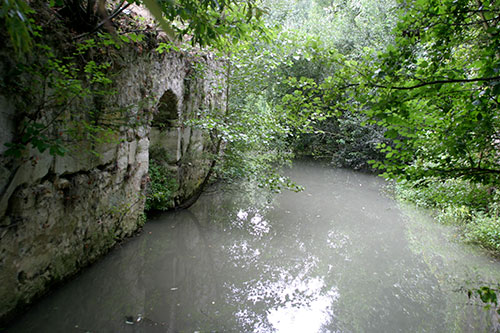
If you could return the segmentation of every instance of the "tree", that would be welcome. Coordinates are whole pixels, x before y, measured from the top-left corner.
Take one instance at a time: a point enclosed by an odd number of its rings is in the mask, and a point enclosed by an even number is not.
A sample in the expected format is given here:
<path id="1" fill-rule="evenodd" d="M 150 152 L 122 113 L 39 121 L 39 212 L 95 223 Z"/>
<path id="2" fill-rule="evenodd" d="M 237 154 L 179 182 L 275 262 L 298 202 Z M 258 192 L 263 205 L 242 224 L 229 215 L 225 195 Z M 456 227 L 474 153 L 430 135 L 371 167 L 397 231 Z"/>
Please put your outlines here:
<path id="1" fill-rule="evenodd" d="M 397 140 L 395 150 L 386 151 L 386 169 L 394 175 L 405 174 L 409 177 L 418 178 L 427 175 L 443 177 L 463 177 L 487 183 L 496 183 L 500 180 L 499 141 L 499 112 L 498 95 L 500 91 L 500 57 L 498 21 L 500 17 L 500 6 L 494 2 L 480 1 L 414 1 L 402 9 L 405 13 L 396 30 L 398 37 L 394 46 L 390 46 L 385 53 L 377 56 L 377 68 L 369 78 L 365 75 L 368 89 L 373 89 L 372 110 L 369 115 L 388 127 L 386 136 Z"/>
<path id="2" fill-rule="evenodd" d="M 381 51 L 386 44 L 394 39 L 390 31 L 395 24 L 395 2 L 391 0 L 379 1 L 368 0 L 358 1 L 343 0 L 345 1 L 314 1 L 305 6 L 299 1 L 295 8 L 289 2 L 287 9 L 291 14 L 286 18 L 274 13 L 283 28 L 279 35 L 281 41 L 288 49 L 293 50 L 280 65 L 274 81 L 284 82 L 274 90 L 288 116 L 296 134 L 292 143 L 295 151 L 299 154 L 329 159 L 334 165 L 359 169 L 370 169 L 367 160 L 380 157 L 375 145 L 388 140 L 383 138 L 381 126 L 364 124 L 366 117 L 358 112 L 350 111 L 344 104 L 349 104 L 353 101 L 345 95 L 343 91 L 327 93 L 323 91 L 334 78 L 340 79 L 347 60 L 360 58 L 368 47 Z M 296 22 L 302 18 L 300 27 Z M 279 5 L 281 1 L 270 1 Z"/>
<path id="3" fill-rule="evenodd" d="M 342 55 L 338 57 L 339 70 L 318 87 L 323 98 L 335 102 L 334 108 L 362 111 L 368 116 L 370 122 L 386 128 L 385 138 L 393 140 L 393 144 L 382 143 L 379 147 L 386 157 L 381 161 L 372 161 L 375 167 L 385 170 L 387 176 L 398 178 L 419 179 L 425 176 L 434 176 L 446 178 L 461 177 L 485 183 L 499 183 L 500 165 L 498 151 L 500 147 L 499 120 L 500 60 L 499 35 L 500 5 L 496 2 L 469 0 L 449 1 L 399 1 L 400 20 L 395 30 L 395 40 L 382 52 L 365 49 L 364 57 L 352 60 Z"/>
<path id="4" fill-rule="evenodd" d="M 222 41 L 234 40 L 236 42 L 247 34 L 251 30 L 256 28 L 264 10 L 258 6 L 256 0 L 222 0 L 218 1 L 204 0 L 186 0 L 168 1 L 140 0 L 120 1 L 114 6 L 106 4 L 106 0 L 60 0 L 40 1 L 31 3 L 24 0 L 2 0 L 0 11 L 0 24 L 3 24 L 13 46 L 20 53 L 29 52 L 33 45 L 32 39 L 39 35 L 39 27 L 35 24 L 37 11 L 32 8 L 40 6 L 47 6 L 53 9 L 60 17 L 64 17 L 68 26 L 85 36 L 103 29 L 113 33 L 114 27 L 111 21 L 126 12 L 125 10 L 132 4 L 145 5 L 155 17 L 161 27 L 171 39 L 177 38 L 182 39 L 188 34 L 193 44 L 197 44 L 202 46 L 215 44 Z"/>

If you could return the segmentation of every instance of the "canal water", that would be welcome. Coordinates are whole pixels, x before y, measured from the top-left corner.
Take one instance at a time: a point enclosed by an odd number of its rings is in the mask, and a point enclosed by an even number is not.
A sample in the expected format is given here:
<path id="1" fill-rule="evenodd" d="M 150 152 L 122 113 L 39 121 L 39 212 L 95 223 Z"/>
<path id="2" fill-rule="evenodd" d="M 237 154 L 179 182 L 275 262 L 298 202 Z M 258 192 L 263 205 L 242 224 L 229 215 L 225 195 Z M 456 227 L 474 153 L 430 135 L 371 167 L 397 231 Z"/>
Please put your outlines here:
<path id="1" fill-rule="evenodd" d="M 102 260 L 37 304 L 7 332 L 337 332 L 495 332 L 499 319 L 473 300 L 469 300 L 463 289 L 500 281 L 500 263 L 455 240 L 454 230 L 433 222 L 426 213 L 399 206 L 385 192 L 385 182 L 379 178 L 351 171 L 335 169 L 315 162 L 298 162 L 290 172 L 291 179 L 305 187 L 302 193 L 284 192 L 273 196 L 250 184 L 211 189 L 189 210 L 162 214 L 148 221 L 141 235 L 116 248 Z"/>

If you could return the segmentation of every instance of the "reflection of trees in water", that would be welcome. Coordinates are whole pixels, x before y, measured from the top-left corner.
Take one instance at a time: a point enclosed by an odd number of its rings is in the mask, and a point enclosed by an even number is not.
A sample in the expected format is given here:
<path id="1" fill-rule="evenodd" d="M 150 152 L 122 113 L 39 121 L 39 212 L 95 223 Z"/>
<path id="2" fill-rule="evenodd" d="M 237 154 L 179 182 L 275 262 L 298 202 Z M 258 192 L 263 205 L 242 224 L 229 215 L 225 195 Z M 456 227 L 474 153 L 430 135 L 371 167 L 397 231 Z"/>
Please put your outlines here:
<path id="1" fill-rule="evenodd" d="M 423 236 L 433 232 L 425 229 L 422 235 L 412 229 L 415 242 L 407 241 L 408 226 L 402 222 L 393 204 L 378 193 L 378 181 L 348 172 L 336 172 L 304 167 L 297 182 L 307 186 L 304 194 L 284 193 L 273 203 L 263 191 L 220 191 L 207 194 L 188 211 L 167 214 L 147 224 L 143 235 L 106 258 L 106 265 L 66 290 L 60 298 L 74 298 L 79 306 L 69 302 L 57 303 L 59 308 L 49 320 L 43 317 L 57 332 L 56 322 L 67 328 L 76 324 L 94 331 L 147 332 L 208 331 L 271 332 L 292 316 L 320 325 L 318 331 L 388 332 L 407 331 L 485 331 L 480 314 L 482 308 L 454 308 L 457 303 L 450 302 L 453 286 L 449 283 L 456 266 L 464 265 L 464 257 L 453 257 L 436 247 L 443 239 L 416 246 Z M 142 322 L 131 325 L 124 324 L 125 315 L 134 315 L 143 314 Z M 457 261 L 451 268 L 437 258 L 434 252 Z M 70 318 L 63 325 L 61 318 Z"/>
<path id="2" fill-rule="evenodd" d="M 259 307 L 259 304 L 252 304 L 245 295 L 252 283 L 267 273 L 261 270 L 263 266 L 260 261 L 262 253 L 259 246 L 255 246 L 255 242 L 262 238 L 265 228 L 265 222 L 262 217 L 269 208 L 268 197 L 261 191 L 245 191 L 237 192 L 233 191 L 210 196 L 210 201 L 202 201 L 193 208 L 197 216 L 202 216 L 199 224 L 207 226 L 206 232 L 207 242 L 215 245 L 212 249 L 215 253 L 215 259 L 214 266 L 219 274 L 218 278 L 221 282 L 222 291 L 220 302 L 224 304 L 217 315 L 226 323 L 230 330 L 253 331 L 258 325 L 262 327 L 269 327 L 266 317 L 267 307 Z"/>
<path id="3" fill-rule="evenodd" d="M 376 191 L 380 182 L 365 182 L 362 176 L 350 174 L 330 187 L 325 186 L 327 175 L 319 176 L 323 183 L 313 184 L 302 194 L 283 194 L 278 202 L 270 203 L 267 196 L 250 192 L 211 193 L 190 209 L 191 213 L 181 212 L 170 216 L 171 226 L 152 248 L 163 248 L 147 260 L 149 269 L 145 276 L 157 274 L 159 279 L 150 283 L 162 286 L 149 292 L 146 301 L 155 306 L 156 318 L 168 318 L 171 331 L 200 329 L 221 331 L 264 332 L 272 331 L 281 316 L 302 315 L 308 311 L 321 312 L 322 330 L 371 332 L 475 330 L 460 313 L 450 311 L 450 288 L 447 281 L 442 280 L 439 264 L 431 265 L 421 255 L 410 250 L 406 237 L 406 228 L 393 204 Z"/>
<path id="4" fill-rule="evenodd" d="M 443 328 L 442 319 L 446 314 L 441 311 L 440 303 L 446 299 L 431 271 L 420 260 L 409 251 L 404 240 L 404 228 L 400 223 L 397 213 L 387 207 L 388 202 L 370 187 L 362 194 L 347 187 L 343 192 L 343 199 L 353 201 L 350 206 L 344 202 L 330 203 L 331 209 L 327 210 L 321 196 L 329 196 L 318 187 L 314 189 L 313 195 L 301 194 L 299 199 L 291 199 L 295 194 L 285 195 L 281 201 L 279 209 L 270 210 L 266 200 L 252 200 L 251 204 L 244 198 L 234 195 L 212 198 L 211 202 L 196 206 L 205 222 L 208 242 L 216 244 L 215 265 L 227 278 L 222 286 L 222 300 L 226 305 L 220 314 L 225 317 L 230 327 L 245 331 L 264 331 L 273 329 L 268 317 L 271 312 L 289 308 L 307 308 L 322 296 L 329 296 L 332 307 L 322 309 L 329 314 L 331 320 L 325 322 L 324 329 L 347 331 L 397 331 L 402 327 L 418 331 L 433 328 Z M 254 223 L 256 218 L 269 226 L 268 230 L 262 228 L 262 224 Z M 351 176 L 349 183 L 363 182 Z M 368 221 L 363 224 L 349 222 L 360 220 Z M 315 283 L 321 288 L 312 288 Z"/>
<path id="5" fill-rule="evenodd" d="M 210 329 L 221 329 L 221 323 L 215 323 L 212 309 L 219 305 L 220 289 L 211 250 L 211 246 L 206 239 L 206 227 L 201 224 L 193 213 L 185 210 L 168 216 L 167 228 L 162 226 L 162 237 L 154 237 L 154 242 L 149 245 L 154 249 L 148 259 L 147 271 L 144 275 L 148 277 L 146 283 L 149 287 L 147 298 L 147 317 L 157 322 L 167 322 L 168 330 L 174 332 L 198 327 L 205 330 Z"/>
<path id="6" fill-rule="evenodd" d="M 318 273 L 318 259 L 304 251 L 302 239 L 296 234 L 281 234 L 275 220 L 268 220 L 270 205 L 265 195 L 258 197 L 251 193 L 250 198 L 243 196 L 234 196 L 219 197 L 220 201 L 208 207 L 208 214 L 202 214 L 212 221 L 214 228 L 231 233 L 230 238 L 221 233 L 211 233 L 211 237 L 219 237 L 212 242 L 219 244 L 217 251 L 217 266 L 228 278 L 224 284 L 225 301 L 229 309 L 228 317 L 237 319 L 233 328 L 237 327 L 242 331 L 271 331 L 271 326 L 268 320 L 269 310 L 283 308 L 288 306 L 307 307 L 325 290 L 332 289 L 321 280 L 321 290 L 315 290 L 312 294 L 311 282 L 323 275 Z M 328 265 L 324 264 L 323 271 L 328 270 Z M 226 212 L 220 215 L 221 209 Z"/>
<path id="7" fill-rule="evenodd" d="M 322 315 L 313 317 L 324 324 L 320 330 L 372 332 L 474 330 L 458 312 L 450 312 L 450 288 L 448 282 L 442 279 L 439 263 L 431 266 L 422 255 L 411 250 L 406 239 L 406 228 L 393 204 L 377 192 L 379 181 L 365 182 L 364 177 L 349 173 L 335 181 L 332 186 L 325 186 L 329 176 L 310 173 L 316 180 L 306 179 L 311 185 L 301 194 L 283 194 L 278 202 L 270 202 L 268 197 L 260 192 L 218 192 L 207 195 L 189 210 L 170 215 L 166 226 L 162 227 L 162 235 L 148 245 L 155 250 L 148 256 L 144 278 L 146 285 L 146 315 L 156 323 L 166 322 L 171 331 L 201 330 L 255 332 L 269 332 L 276 328 L 277 321 L 293 314 L 306 319 L 313 311 Z"/>
<path id="8" fill-rule="evenodd" d="M 494 261 L 476 248 L 466 245 L 459 241 L 449 241 L 456 237 L 454 229 L 436 223 L 426 212 L 407 205 L 400 205 L 406 217 L 406 232 L 410 250 L 424 263 L 436 278 L 440 288 L 446 292 L 446 298 L 440 305 L 444 314 L 443 320 L 448 328 L 453 328 L 457 331 L 498 331 L 498 317 L 496 313 L 482 310 L 482 301 L 476 299 L 468 299 L 465 290 L 478 288 L 483 285 L 496 284 L 500 276 L 498 268 L 498 261 Z"/>
<path id="9" fill-rule="evenodd" d="M 443 327 L 442 322 L 443 315 L 440 303 L 447 300 L 431 271 L 415 256 L 406 247 L 404 241 L 398 242 L 397 239 L 404 239 L 403 227 L 395 223 L 391 230 L 384 230 L 383 234 L 379 234 L 378 226 L 374 224 L 364 225 L 362 229 L 345 224 L 338 232 L 349 236 L 349 259 L 339 263 L 334 267 L 334 272 L 338 277 L 337 281 L 340 294 L 336 308 L 336 319 L 327 327 L 334 331 L 379 332 L 415 331 L 438 330 Z M 383 218 L 394 218 L 396 217 L 387 215 Z"/>
<path id="10" fill-rule="evenodd" d="M 367 176 L 341 170 L 321 172 L 314 167 L 298 182 L 306 185 L 306 192 L 297 201 L 288 196 L 283 200 L 282 209 L 293 211 L 294 207 L 300 206 L 303 210 L 295 213 L 294 218 L 303 221 L 297 224 L 297 236 L 306 241 L 308 235 L 298 229 L 310 226 L 315 229 L 312 237 L 306 244 L 307 251 L 314 253 L 331 265 L 325 279 L 338 288 L 339 296 L 334 305 L 334 319 L 323 328 L 333 331 L 383 332 L 404 330 L 409 331 L 439 330 L 444 328 L 442 321 L 443 316 L 442 303 L 446 301 L 446 297 L 434 275 L 420 259 L 409 251 L 405 238 L 404 226 L 392 203 L 379 194 L 380 183 L 372 178 L 367 181 Z"/>

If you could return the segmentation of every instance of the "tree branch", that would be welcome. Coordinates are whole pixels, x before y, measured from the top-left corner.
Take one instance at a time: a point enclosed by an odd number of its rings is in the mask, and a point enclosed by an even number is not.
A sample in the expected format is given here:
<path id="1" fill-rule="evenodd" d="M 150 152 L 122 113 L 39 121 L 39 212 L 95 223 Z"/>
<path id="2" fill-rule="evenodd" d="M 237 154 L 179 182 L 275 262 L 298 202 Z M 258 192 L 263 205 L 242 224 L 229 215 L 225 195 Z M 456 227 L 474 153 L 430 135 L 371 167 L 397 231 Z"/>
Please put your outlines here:
<path id="1" fill-rule="evenodd" d="M 374 84 L 373 87 L 381 88 L 385 88 L 397 90 L 410 90 L 430 85 L 440 84 L 457 83 L 483 82 L 494 81 L 500 81 L 500 75 L 495 77 L 482 78 L 464 79 L 454 79 L 440 80 L 425 82 L 415 85 L 406 87 L 392 86 L 387 86 Z M 348 86 L 353 86 L 352 84 Z"/>
<path id="2" fill-rule="evenodd" d="M 108 17 L 104 19 L 100 22 L 90 31 L 73 37 L 73 39 L 78 39 L 92 34 L 98 30 L 104 25 L 109 23 L 110 21 L 121 13 L 133 3 L 130 3 L 130 2 L 121 7 L 125 1 L 126 0 L 122 0 L 118 6 L 116 8 Z"/>
<path id="3" fill-rule="evenodd" d="M 449 173 L 456 173 L 459 175 L 463 175 L 482 174 L 500 174 L 500 170 L 495 169 L 479 168 L 462 168 L 444 169 L 432 168 L 431 170 L 438 172 L 451 174 Z"/>

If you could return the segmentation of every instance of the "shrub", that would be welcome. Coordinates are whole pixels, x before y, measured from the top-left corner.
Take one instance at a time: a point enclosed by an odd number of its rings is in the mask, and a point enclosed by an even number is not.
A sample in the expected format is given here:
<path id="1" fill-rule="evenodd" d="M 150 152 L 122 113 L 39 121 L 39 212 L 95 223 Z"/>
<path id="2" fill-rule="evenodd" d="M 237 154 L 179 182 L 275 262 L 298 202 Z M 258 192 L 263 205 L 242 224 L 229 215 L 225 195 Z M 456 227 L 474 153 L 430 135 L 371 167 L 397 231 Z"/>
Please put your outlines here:
<path id="1" fill-rule="evenodd" d="M 173 194 L 177 191 L 178 187 L 175 175 L 166 166 L 159 163 L 154 160 L 150 160 L 149 171 L 150 182 L 148 187 L 145 208 L 146 211 L 153 210 L 167 210 L 174 206 L 173 199 L 174 199 Z"/>
<path id="2" fill-rule="evenodd" d="M 493 193 L 492 189 L 480 184 L 459 179 L 453 179 L 444 181 L 433 178 L 428 178 L 418 182 L 401 182 L 396 185 L 396 197 L 400 200 L 413 202 L 418 206 L 432 209 L 435 214 L 435 219 L 441 223 L 461 226 L 462 237 L 465 241 L 479 245 L 484 248 L 500 254 L 500 214 L 499 194 Z"/>
<path id="3" fill-rule="evenodd" d="M 464 235 L 467 240 L 472 243 L 478 244 L 483 247 L 489 250 L 495 251 L 500 253 L 500 221 L 497 216 L 490 216 L 484 213 L 476 213 L 474 216 L 473 221 L 465 226 Z"/>

